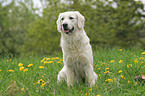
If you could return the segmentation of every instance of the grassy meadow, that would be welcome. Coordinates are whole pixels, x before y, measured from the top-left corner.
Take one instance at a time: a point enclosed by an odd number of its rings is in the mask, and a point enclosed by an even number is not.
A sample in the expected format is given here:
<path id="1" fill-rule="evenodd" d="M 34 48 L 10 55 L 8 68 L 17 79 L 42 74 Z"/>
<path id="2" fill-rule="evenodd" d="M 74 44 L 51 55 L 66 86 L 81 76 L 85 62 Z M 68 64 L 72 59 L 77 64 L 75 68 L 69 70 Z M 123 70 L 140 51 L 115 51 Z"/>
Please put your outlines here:
<path id="1" fill-rule="evenodd" d="M 62 57 L 58 56 L 28 56 L 24 57 L 24 56 L 17 58 L 8 58 L 0 59 L 0 96 L 7 96 L 5 95 L 12 96 L 145 96 L 145 85 L 140 84 L 139 82 L 134 80 L 135 75 L 136 76 L 140 76 L 142 72 L 143 73 L 145 74 L 145 54 L 144 50 L 128 49 L 119 49 L 115 48 L 117 49 L 99 49 L 93 52 L 94 54 L 94 65 L 93 63 L 94 70 L 98 75 L 98 79 L 95 86 L 91 88 L 90 88 L 88 84 L 77 84 L 72 87 L 68 88 L 66 83 L 63 83 L 59 85 L 57 83 L 57 75 L 63 66 L 63 61 Z"/>

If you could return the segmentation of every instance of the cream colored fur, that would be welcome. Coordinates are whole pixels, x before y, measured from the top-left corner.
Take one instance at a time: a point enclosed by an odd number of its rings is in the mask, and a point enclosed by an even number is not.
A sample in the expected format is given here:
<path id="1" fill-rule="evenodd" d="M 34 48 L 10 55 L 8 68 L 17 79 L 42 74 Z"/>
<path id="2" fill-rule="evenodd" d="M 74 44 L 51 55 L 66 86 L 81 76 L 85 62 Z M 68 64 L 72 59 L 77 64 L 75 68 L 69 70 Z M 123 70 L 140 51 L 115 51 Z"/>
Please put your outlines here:
<path id="1" fill-rule="evenodd" d="M 89 83 L 90 87 L 94 85 L 95 85 L 95 80 L 97 80 L 97 75 L 93 70 L 93 58 L 92 49 L 90 43 L 89 43 L 90 41 L 88 37 L 85 32 L 84 27 L 85 18 L 77 11 L 70 11 L 68 12 L 60 13 L 60 14 L 57 21 L 57 28 L 58 30 L 61 34 L 61 45 L 63 53 L 63 58 L 64 66 L 60 72 L 59 71 L 58 78 L 58 83 L 63 82 L 61 81 L 66 81 L 68 86 L 74 86 L 72 85 L 76 82 L 77 83 L 81 82 L 83 78 Z M 63 26 L 64 23 L 67 23 L 68 25 L 68 29 L 70 29 L 74 28 L 73 32 L 68 34 L 65 34 Z M 73 17 L 73 19 L 70 19 L 70 17 Z"/>

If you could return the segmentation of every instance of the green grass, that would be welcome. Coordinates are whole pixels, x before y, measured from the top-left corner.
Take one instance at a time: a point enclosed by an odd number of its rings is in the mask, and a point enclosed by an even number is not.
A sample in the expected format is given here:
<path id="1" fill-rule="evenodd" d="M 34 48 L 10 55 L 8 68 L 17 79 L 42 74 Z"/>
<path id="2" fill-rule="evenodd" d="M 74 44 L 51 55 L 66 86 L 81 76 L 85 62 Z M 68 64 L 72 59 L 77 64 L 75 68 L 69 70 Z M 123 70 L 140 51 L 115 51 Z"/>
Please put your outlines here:
<path id="1" fill-rule="evenodd" d="M 98 79 L 95 86 L 91 88 L 88 87 L 88 84 L 77 84 L 72 87 L 68 88 L 66 83 L 63 83 L 59 85 L 57 83 L 57 75 L 63 66 L 62 60 L 61 62 L 62 57 L 56 58 L 51 58 L 54 56 L 47 56 L 39 57 L 31 56 L 15 58 L 9 58 L 1 59 L 0 62 L 0 92 L 1 96 L 7 96 L 5 95 L 13 96 L 13 94 L 15 94 L 14 96 L 51 96 L 55 95 L 56 96 L 94 96 L 98 95 L 103 96 L 136 96 L 144 96 L 145 94 L 145 86 L 134 80 L 134 76 L 138 76 L 142 73 L 143 73 L 145 74 L 145 55 L 141 54 L 144 50 L 127 49 L 127 50 L 123 49 L 122 51 L 119 51 L 119 49 L 106 49 L 102 50 L 98 50 L 94 52 L 94 70 L 98 75 Z M 22 62 L 24 68 L 21 72 L 20 70 L 20 66 L 17 65 Z M 44 59 L 43 58 L 50 58 L 50 60 L 43 60 L 45 61 L 49 61 L 44 64 L 44 62 L 40 62 Z M 9 72 L 7 71 L 11 69 L 15 70 L 13 71 L 15 72 Z M 39 66 L 43 66 L 45 68 L 40 69 Z M 28 66 L 29 64 L 33 64 L 33 66 L 29 67 Z M 24 69 L 28 69 L 28 71 L 24 72 L 23 71 Z M 111 60 L 114 60 L 115 62 L 110 63 Z M 121 64 L 119 61 L 122 60 Z M 122 73 L 117 73 L 120 71 Z"/>

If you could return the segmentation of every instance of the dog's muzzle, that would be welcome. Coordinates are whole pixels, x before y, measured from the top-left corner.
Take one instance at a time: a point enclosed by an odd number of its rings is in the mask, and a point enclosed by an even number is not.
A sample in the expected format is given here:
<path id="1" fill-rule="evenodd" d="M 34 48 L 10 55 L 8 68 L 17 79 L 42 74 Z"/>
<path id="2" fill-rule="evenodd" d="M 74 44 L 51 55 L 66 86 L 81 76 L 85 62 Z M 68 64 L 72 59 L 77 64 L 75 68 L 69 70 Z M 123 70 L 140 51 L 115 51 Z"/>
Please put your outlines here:
<path id="1" fill-rule="evenodd" d="M 63 26 L 64 32 L 67 34 L 71 34 L 73 32 L 74 28 L 74 27 L 71 29 L 68 28 L 68 24 L 66 23 L 64 23 Z"/>

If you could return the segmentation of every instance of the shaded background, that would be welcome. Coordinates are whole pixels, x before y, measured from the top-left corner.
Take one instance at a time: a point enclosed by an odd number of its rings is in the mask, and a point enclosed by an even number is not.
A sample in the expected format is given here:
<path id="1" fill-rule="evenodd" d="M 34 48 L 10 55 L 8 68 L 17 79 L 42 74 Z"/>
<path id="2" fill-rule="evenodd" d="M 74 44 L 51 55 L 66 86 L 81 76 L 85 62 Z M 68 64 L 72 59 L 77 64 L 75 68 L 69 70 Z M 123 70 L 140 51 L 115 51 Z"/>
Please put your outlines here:
<path id="1" fill-rule="evenodd" d="M 66 11 L 73 10 L 78 10 L 81 14 L 85 16 L 86 21 L 85 22 L 85 30 L 91 41 L 91 44 L 94 50 L 97 48 L 114 48 L 112 47 L 127 48 L 129 47 L 134 48 L 145 48 L 145 15 L 144 0 L 87 0 L 0 0 L 0 57 L 10 56 L 11 57 L 23 55 L 48 55 L 57 54 L 61 53 L 61 49 L 59 45 L 60 41 L 60 33 L 58 33 L 56 26 L 56 21 L 58 17 L 59 13 Z"/>

